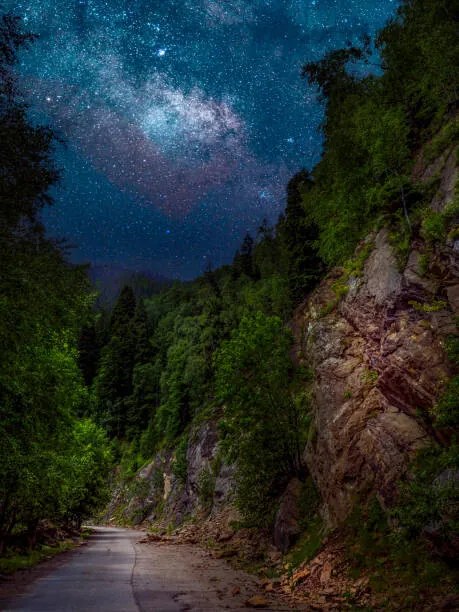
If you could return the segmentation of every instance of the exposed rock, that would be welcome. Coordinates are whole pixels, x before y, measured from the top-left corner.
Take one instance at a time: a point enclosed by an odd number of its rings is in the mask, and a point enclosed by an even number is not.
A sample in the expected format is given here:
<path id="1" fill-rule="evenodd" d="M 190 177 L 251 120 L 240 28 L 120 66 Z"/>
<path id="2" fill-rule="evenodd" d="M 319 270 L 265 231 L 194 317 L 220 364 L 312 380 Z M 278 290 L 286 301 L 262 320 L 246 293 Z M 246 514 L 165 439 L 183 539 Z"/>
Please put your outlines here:
<path id="1" fill-rule="evenodd" d="M 393 499 L 397 480 L 402 476 L 415 452 L 430 440 L 433 432 L 425 415 L 429 415 L 442 388 L 452 373 L 444 348 L 445 336 L 457 332 L 452 316 L 459 311 L 459 254 L 448 243 L 437 249 L 426 271 L 421 270 L 420 259 L 423 243 L 414 243 L 405 270 L 399 271 L 386 230 L 382 230 L 374 238 L 374 247 L 359 278 L 348 279 L 348 293 L 331 313 L 328 306 L 337 300 L 332 287 L 343 272 L 335 269 L 296 311 L 292 325 L 296 342 L 294 356 L 296 360 L 312 366 L 314 371 L 314 433 L 305 452 L 305 460 L 321 494 L 325 518 L 330 526 L 338 525 L 348 514 L 357 499 L 376 493 L 384 505 Z M 440 188 L 433 201 L 432 207 L 439 211 L 451 200 L 457 175 L 454 152 L 449 151 L 443 158 L 439 167 L 442 172 Z M 427 170 L 417 178 L 427 181 L 430 175 Z"/>
<path id="2" fill-rule="evenodd" d="M 190 432 L 187 454 L 187 479 L 183 484 L 173 472 L 174 453 L 170 451 L 160 451 L 149 464 L 140 470 L 132 483 L 128 484 L 124 483 L 115 493 L 104 518 L 108 521 L 115 516 L 116 520 L 120 518 L 133 524 L 150 523 L 161 520 L 165 527 L 171 524 L 180 525 L 188 517 L 200 510 L 199 493 L 198 495 L 199 479 L 203 470 L 213 471 L 213 463 L 218 451 L 218 439 L 216 422 L 209 421 L 201 424 Z M 215 487 L 213 504 L 213 512 L 218 512 L 231 500 L 234 484 L 234 468 L 222 462 L 215 477 Z"/>
<path id="3" fill-rule="evenodd" d="M 330 580 L 332 573 L 332 566 L 330 562 L 326 562 L 322 568 L 322 570 L 320 576 L 320 582 L 322 585 L 326 585 Z"/>
<path id="4" fill-rule="evenodd" d="M 289 483 L 281 499 L 279 509 L 276 515 L 274 530 L 274 543 L 277 548 L 284 553 L 290 548 L 302 531 L 299 522 L 300 518 L 299 501 L 303 485 L 297 478 L 293 478 Z"/>
<path id="5" fill-rule="evenodd" d="M 450 286 L 446 289 L 448 301 L 455 315 L 459 313 L 459 284 Z"/>

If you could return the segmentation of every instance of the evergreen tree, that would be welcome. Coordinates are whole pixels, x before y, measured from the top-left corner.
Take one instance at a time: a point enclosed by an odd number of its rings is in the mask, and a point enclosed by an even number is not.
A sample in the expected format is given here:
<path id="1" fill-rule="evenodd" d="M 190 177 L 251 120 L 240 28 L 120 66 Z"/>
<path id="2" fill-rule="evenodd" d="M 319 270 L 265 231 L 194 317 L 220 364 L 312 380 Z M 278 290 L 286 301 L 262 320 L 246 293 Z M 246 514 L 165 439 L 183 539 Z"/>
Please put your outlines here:
<path id="1" fill-rule="evenodd" d="M 92 384 L 97 372 L 100 354 L 100 348 L 94 322 L 82 327 L 78 342 L 78 364 L 82 372 L 85 383 L 88 387 Z"/>
<path id="2" fill-rule="evenodd" d="M 153 357 L 153 353 L 150 336 L 147 313 L 145 307 L 144 302 L 141 298 L 137 304 L 134 317 L 132 323 L 136 343 L 134 360 L 136 365 L 145 364 L 149 362 Z"/>
<path id="3" fill-rule="evenodd" d="M 235 276 L 245 275 L 253 280 L 260 276 L 254 264 L 253 254 L 254 248 L 254 240 L 248 231 L 244 238 L 241 246 L 235 254 L 233 262 L 233 269 Z"/>
<path id="4" fill-rule="evenodd" d="M 297 174 L 290 180 L 287 190 L 287 204 L 285 213 L 278 226 L 278 234 L 281 244 L 282 263 L 283 271 L 287 279 L 290 297 L 293 305 L 297 304 L 314 286 L 323 275 L 325 266 L 317 253 L 316 242 L 318 238 L 318 229 L 314 222 L 308 221 L 303 204 L 303 194 L 313 188 L 313 181 L 308 171 L 304 170 Z"/>
<path id="5" fill-rule="evenodd" d="M 136 308 L 136 299 L 133 290 L 131 286 L 126 285 L 122 289 L 113 309 L 110 321 L 110 331 L 111 335 L 121 334 L 126 331 L 127 328 L 130 324 L 135 314 Z"/>
<path id="6" fill-rule="evenodd" d="M 122 290 L 113 310 L 110 322 L 110 339 L 102 351 L 99 370 L 95 384 L 97 411 L 100 419 L 105 425 L 112 436 L 123 437 L 126 431 L 127 417 L 127 401 L 132 392 L 132 380 L 136 357 L 137 345 L 138 340 L 134 323 L 134 319 L 136 311 L 136 300 L 131 287 L 125 286 Z"/>

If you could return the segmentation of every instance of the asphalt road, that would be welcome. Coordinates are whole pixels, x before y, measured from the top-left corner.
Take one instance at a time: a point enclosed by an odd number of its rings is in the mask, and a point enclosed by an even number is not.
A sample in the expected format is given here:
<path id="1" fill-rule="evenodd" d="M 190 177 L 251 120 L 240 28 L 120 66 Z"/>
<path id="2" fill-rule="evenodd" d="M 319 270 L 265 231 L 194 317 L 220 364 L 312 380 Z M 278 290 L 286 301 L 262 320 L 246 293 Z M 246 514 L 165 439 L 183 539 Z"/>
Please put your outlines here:
<path id="1" fill-rule="evenodd" d="M 59 566 L 40 576 L 25 588 L 25 592 L 13 599 L 3 610 L 29 612 L 131 612 L 212 611 L 224 609 L 247 610 L 245 603 L 248 597 L 260 592 L 260 586 L 254 578 L 244 573 L 233 570 L 224 561 L 213 559 L 209 554 L 195 547 L 183 545 L 164 546 L 141 542 L 143 533 L 126 529 L 97 527 L 87 544 L 70 554 Z M 264 609 L 279 610 L 293 609 L 272 600 Z"/>
<path id="2" fill-rule="evenodd" d="M 48 575 L 40 578 L 28 588 L 26 593 L 10 605 L 7 610 L 17 610 L 34 612 L 95 611 L 110 610 L 114 612 L 138 612 L 138 607 L 135 600 L 132 585 L 135 556 L 134 541 L 139 539 L 139 534 L 134 531 L 98 527 L 92 536 L 88 545 L 77 550 L 63 566 L 59 567 Z"/>

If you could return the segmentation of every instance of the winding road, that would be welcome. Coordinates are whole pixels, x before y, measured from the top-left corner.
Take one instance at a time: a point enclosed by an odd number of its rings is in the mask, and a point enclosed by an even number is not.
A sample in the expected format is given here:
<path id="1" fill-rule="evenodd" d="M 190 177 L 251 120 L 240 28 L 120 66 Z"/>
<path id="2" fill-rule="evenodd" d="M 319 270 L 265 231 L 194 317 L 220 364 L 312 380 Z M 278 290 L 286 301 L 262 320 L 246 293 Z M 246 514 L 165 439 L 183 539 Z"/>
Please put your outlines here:
<path id="1" fill-rule="evenodd" d="M 127 529 L 96 527 L 88 543 L 71 553 L 59 566 L 40 576 L 25 588 L 24 592 L 7 603 L 4 611 L 41 612 L 154 612 L 213 610 L 227 609 L 236 610 L 246 610 L 245 600 L 260 592 L 260 586 L 254 578 L 242 572 L 235 571 L 222 561 L 214 559 L 206 552 L 188 545 L 162 545 L 142 542 L 142 532 Z M 264 609 L 271 610 L 287 610 L 292 609 L 272 599 Z"/>

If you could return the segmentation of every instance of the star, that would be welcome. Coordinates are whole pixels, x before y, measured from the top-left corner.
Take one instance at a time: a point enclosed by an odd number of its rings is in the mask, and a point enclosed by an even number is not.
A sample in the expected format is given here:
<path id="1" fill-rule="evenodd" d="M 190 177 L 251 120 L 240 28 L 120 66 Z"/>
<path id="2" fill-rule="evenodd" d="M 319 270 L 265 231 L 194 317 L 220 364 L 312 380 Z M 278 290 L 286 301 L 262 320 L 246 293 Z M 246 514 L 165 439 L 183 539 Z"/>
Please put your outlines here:
<path id="1" fill-rule="evenodd" d="M 288 0 L 253 0 L 172 0 L 165 2 L 114 0 L 28 0 L 7 0 L 8 9 L 27 19 L 27 28 L 40 37 L 21 57 L 20 70 L 31 111 L 44 118 L 66 144 L 55 149 L 63 179 L 55 194 L 55 205 L 44 213 L 48 233 L 79 244 L 74 253 L 74 261 L 120 262 L 127 267 L 143 265 L 150 271 L 190 278 L 202 272 L 202 252 L 207 252 L 215 267 L 231 261 L 248 228 L 254 236 L 264 217 L 273 224 L 285 206 L 286 185 L 293 174 L 302 168 L 311 169 L 320 158 L 322 142 L 319 130 L 324 109 L 314 90 L 300 77 L 301 66 L 366 33 L 373 34 L 393 14 L 395 0 Z"/>

